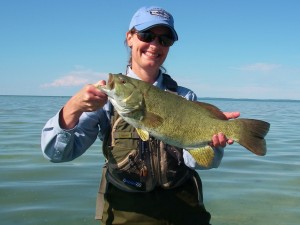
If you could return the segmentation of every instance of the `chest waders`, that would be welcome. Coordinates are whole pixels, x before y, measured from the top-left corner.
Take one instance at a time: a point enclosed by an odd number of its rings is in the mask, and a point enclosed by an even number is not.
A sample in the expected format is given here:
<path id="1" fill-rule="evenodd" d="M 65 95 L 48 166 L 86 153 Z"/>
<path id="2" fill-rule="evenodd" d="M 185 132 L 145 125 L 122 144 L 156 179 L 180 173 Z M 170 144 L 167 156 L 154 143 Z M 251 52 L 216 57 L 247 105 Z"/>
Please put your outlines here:
<path id="1" fill-rule="evenodd" d="M 107 186 L 107 182 L 124 191 L 131 192 L 149 192 L 158 187 L 165 189 L 170 189 L 175 188 L 183 184 L 188 180 L 193 180 L 198 191 L 198 199 L 200 204 L 202 204 L 202 186 L 200 178 L 196 172 L 185 165 L 183 158 L 183 149 L 168 145 L 152 137 L 147 141 L 142 141 L 138 135 L 134 127 L 130 125 L 119 116 L 115 109 L 111 111 L 111 125 L 103 140 L 103 153 L 107 160 L 102 172 L 102 177 L 97 199 L 96 215 L 96 219 L 101 219 L 104 205 L 104 196 Z M 168 91 L 173 92 L 177 95 L 177 84 L 168 74 L 163 74 L 163 81 Z"/>

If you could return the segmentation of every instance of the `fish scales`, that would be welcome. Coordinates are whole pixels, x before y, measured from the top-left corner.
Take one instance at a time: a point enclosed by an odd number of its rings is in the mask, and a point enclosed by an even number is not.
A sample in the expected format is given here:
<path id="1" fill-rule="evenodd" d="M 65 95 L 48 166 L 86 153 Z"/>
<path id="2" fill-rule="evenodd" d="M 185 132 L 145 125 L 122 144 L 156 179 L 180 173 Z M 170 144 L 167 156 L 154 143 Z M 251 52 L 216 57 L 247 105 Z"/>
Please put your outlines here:
<path id="1" fill-rule="evenodd" d="M 193 102 L 189 101 L 182 97 L 180 97 L 168 92 L 163 92 L 164 96 L 161 96 L 161 90 L 156 88 L 152 88 L 150 93 L 144 95 L 145 103 L 145 110 L 161 117 L 163 121 L 163 125 L 158 127 L 150 128 L 152 133 L 158 133 L 157 135 L 176 140 L 178 147 L 197 147 L 201 143 L 206 144 L 212 137 L 212 135 L 228 128 L 225 123 L 221 123 L 218 121 L 213 119 L 209 120 L 206 119 L 208 115 L 207 110 L 198 106 L 198 105 Z M 141 128 L 147 129 L 143 124 Z"/>
<path id="2" fill-rule="evenodd" d="M 222 121 L 219 119 L 212 118 L 208 119 L 211 115 L 209 111 L 205 108 L 201 107 L 197 104 L 182 97 L 169 92 L 162 91 L 155 87 L 148 89 L 148 83 L 143 82 L 139 85 L 142 90 L 148 90 L 143 93 L 144 97 L 144 105 L 143 105 L 145 112 L 151 112 L 151 113 L 159 116 L 163 121 L 163 125 L 153 127 L 150 125 L 155 124 L 156 117 L 149 118 L 151 124 L 142 124 L 139 126 L 143 129 L 148 129 L 153 136 L 163 136 L 166 138 L 171 139 L 172 144 L 177 145 L 177 147 L 186 147 L 184 148 L 199 147 L 200 145 L 206 145 L 211 139 L 213 135 L 219 132 L 227 133 L 228 135 L 233 136 L 239 127 L 230 126 L 227 121 Z"/>
<path id="3" fill-rule="evenodd" d="M 192 102 L 178 95 L 160 89 L 146 82 L 129 77 L 121 74 L 115 75 L 110 74 L 108 82 L 106 86 L 101 86 L 100 89 L 107 94 L 110 100 L 120 115 L 126 121 L 137 129 L 138 133 L 144 141 L 148 139 L 150 135 L 171 145 L 189 150 L 191 154 L 197 158 L 196 160 L 199 164 L 203 161 L 208 161 L 202 157 L 212 157 L 212 152 L 208 144 L 211 140 L 212 136 L 220 132 L 224 133 L 226 137 L 232 139 L 257 155 L 266 155 L 266 143 L 264 138 L 268 132 L 270 124 L 261 120 L 239 118 L 231 120 L 227 120 L 223 113 L 216 107 L 210 104 L 199 102 Z"/>

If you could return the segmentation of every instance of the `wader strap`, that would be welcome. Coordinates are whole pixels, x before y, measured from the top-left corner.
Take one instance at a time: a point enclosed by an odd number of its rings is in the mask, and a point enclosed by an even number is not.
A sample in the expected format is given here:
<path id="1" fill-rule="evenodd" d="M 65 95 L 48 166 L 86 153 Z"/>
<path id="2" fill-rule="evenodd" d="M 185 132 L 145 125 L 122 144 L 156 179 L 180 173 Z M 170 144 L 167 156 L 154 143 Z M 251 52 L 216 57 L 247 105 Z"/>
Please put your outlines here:
<path id="1" fill-rule="evenodd" d="M 97 196 L 96 203 L 96 212 L 95 219 L 97 220 L 101 220 L 103 215 L 104 205 L 105 200 L 104 199 L 104 195 L 106 191 L 107 184 L 106 175 L 107 168 L 106 164 L 105 164 L 102 169 L 102 175 L 100 184 Z"/>
<path id="2" fill-rule="evenodd" d="M 178 85 L 176 81 L 172 79 L 170 75 L 163 73 L 163 82 L 167 89 L 168 90 L 171 92 L 178 94 L 177 93 L 177 89 Z"/>
<path id="3" fill-rule="evenodd" d="M 203 199 L 202 183 L 202 182 L 199 175 L 195 170 L 193 173 L 193 174 L 192 178 L 195 184 L 198 191 L 198 198 L 199 204 L 204 206 Z"/>

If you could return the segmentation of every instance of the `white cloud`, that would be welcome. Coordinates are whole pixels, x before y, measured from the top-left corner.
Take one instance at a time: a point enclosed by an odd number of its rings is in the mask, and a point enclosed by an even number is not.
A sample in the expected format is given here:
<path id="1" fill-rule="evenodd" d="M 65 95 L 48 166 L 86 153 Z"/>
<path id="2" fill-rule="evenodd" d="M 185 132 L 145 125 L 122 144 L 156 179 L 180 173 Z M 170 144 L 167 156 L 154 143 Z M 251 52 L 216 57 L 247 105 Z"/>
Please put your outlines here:
<path id="1" fill-rule="evenodd" d="M 239 70 L 243 71 L 247 71 L 264 72 L 269 72 L 277 69 L 282 66 L 279 64 L 262 63 L 256 63 L 252 64 L 244 65 L 240 67 L 237 67 L 233 68 Z"/>
<path id="2" fill-rule="evenodd" d="M 107 78 L 107 74 L 105 73 L 101 73 L 90 70 L 85 69 L 80 67 L 80 68 L 77 67 L 76 69 L 49 83 L 42 84 L 41 86 L 42 88 L 57 87 L 69 87 L 82 86 L 86 84 L 92 83 L 96 83 L 99 80 L 106 80 Z"/>
<path id="3" fill-rule="evenodd" d="M 61 78 L 57 79 L 50 83 L 44 84 L 41 86 L 46 87 L 55 87 L 72 86 L 77 86 L 85 84 L 88 80 L 84 78 L 77 77 L 72 75 L 68 75 Z"/>

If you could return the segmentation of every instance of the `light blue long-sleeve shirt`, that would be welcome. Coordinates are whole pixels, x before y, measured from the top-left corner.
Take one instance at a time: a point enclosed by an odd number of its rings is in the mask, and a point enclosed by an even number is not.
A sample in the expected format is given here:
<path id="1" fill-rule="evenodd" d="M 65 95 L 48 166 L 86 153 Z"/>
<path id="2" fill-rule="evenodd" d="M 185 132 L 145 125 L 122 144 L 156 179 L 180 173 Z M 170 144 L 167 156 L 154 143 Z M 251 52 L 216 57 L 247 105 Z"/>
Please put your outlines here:
<path id="1" fill-rule="evenodd" d="M 42 131 L 41 140 L 41 146 L 44 156 L 52 162 L 64 162 L 73 160 L 83 154 L 95 141 L 98 136 L 102 140 L 103 135 L 107 130 L 110 124 L 109 122 L 110 108 L 111 110 L 110 103 L 108 103 L 102 108 L 93 112 L 86 112 L 82 114 L 77 125 L 72 129 L 67 130 L 60 127 L 59 122 L 59 117 L 60 111 L 46 123 Z M 193 101 L 197 100 L 196 94 L 191 90 L 184 87 L 178 86 L 177 93 L 187 99 Z M 205 169 L 198 165 L 188 151 L 184 150 L 183 155 L 184 161 L 187 166 L 194 169 Z M 222 159 L 224 152 L 222 148 L 214 148 L 215 152 L 213 162 L 210 168 L 214 168 L 218 167 Z M 162 73 L 160 72 L 158 78 L 154 84 L 152 84 L 164 90 L 166 89 L 163 83 Z M 127 75 L 134 78 L 138 78 L 129 67 Z"/>

